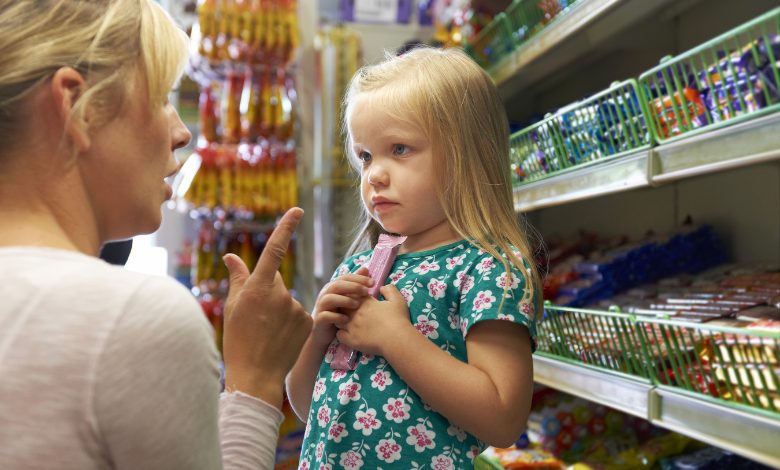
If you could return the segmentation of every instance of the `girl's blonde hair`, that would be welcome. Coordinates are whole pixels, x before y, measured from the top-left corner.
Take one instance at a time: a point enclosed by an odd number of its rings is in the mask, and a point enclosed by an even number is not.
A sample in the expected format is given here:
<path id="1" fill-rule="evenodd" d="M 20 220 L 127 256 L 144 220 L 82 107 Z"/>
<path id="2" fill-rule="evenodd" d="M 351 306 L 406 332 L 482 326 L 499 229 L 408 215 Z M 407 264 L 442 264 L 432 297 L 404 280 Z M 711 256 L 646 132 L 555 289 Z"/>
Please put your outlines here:
<path id="1" fill-rule="evenodd" d="M 0 82 L 0 141 L 7 147 L 17 145 L 32 117 L 24 115 L 25 98 L 62 67 L 70 66 L 82 73 L 89 84 L 88 89 L 77 100 L 72 117 L 81 117 L 89 110 L 90 125 L 94 128 L 106 123 L 118 114 L 125 99 L 132 99 L 128 94 L 128 84 L 136 69 L 140 69 L 146 79 L 150 103 L 162 106 L 167 95 L 181 75 L 187 56 L 187 36 L 154 0 L 0 0 Z"/>
<path id="2" fill-rule="evenodd" d="M 509 128 L 504 107 L 492 79 L 460 49 L 437 49 L 421 47 L 371 66 L 364 67 L 356 73 L 351 82 L 344 100 L 344 133 L 348 135 L 347 117 L 357 95 L 370 93 L 373 105 L 382 107 L 385 112 L 422 130 L 431 143 L 433 150 L 437 192 L 447 219 L 459 235 L 498 259 L 509 274 L 510 266 L 503 254 L 526 276 L 526 303 L 535 300 L 537 313 L 542 311 L 540 279 L 529 242 L 514 210 L 509 161 Z M 353 254 L 373 246 L 383 229 L 363 208 L 363 224 L 348 253 Z M 354 167 L 359 171 L 359 164 L 347 140 L 347 152 Z M 520 258 L 527 260 L 526 266 Z"/>

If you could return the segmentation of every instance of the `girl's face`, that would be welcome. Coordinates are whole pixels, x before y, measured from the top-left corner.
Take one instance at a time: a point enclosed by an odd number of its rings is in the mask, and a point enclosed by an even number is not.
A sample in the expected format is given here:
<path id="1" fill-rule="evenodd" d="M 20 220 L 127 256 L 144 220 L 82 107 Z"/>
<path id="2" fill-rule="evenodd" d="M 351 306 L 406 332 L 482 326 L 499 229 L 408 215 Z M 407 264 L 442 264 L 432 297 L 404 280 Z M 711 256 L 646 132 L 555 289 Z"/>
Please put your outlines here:
<path id="1" fill-rule="evenodd" d="M 176 110 L 167 100 L 149 104 L 146 80 L 138 71 L 131 81 L 130 87 L 121 109 L 116 118 L 93 132 L 91 146 L 79 163 L 97 221 L 101 241 L 127 237 L 156 230 L 161 222 L 161 204 L 171 197 L 172 191 L 164 179 L 178 171 L 179 165 L 173 155 L 173 150 L 187 145 L 191 138 L 190 133 L 180 119 Z"/>
<path id="2" fill-rule="evenodd" d="M 387 232 L 408 236 L 402 248 L 406 252 L 427 250 L 459 239 L 447 220 L 436 192 L 437 177 L 434 173 L 433 150 L 429 141 L 420 129 L 407 122 L 400 121 L 380 109 L 363 95 L 356 98 L 350 109 L 348 124 L 351 146 L 361 168 L 361 197 L 366 210 Z"/>

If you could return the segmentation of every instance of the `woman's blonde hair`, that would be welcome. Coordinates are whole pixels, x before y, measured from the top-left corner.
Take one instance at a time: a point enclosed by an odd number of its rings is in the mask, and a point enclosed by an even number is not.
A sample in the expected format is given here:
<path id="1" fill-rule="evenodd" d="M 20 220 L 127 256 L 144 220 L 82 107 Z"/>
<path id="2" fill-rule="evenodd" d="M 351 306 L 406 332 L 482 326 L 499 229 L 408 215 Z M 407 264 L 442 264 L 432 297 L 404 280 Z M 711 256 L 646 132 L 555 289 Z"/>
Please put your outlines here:
<path id="1" fill-rule="evenodd" d="M 145 77 L 151 103 L 163 104 L 166 96 L 180 76 L 186 62 L 188 41 L 185 33 L 176 26 L 165 11 L 152 0 L 0 0 L 0 82 L 0 139 L 6 147 L 14 145 L 30 124 L 30 116 L 24 116 L 25 98 L 39 85 L 47 80 L 61 67 L 70 66 L 82 73 L 89 84 L 88 89 L 78 99 L 73 111 L 73 116 L 83 116 L 89 108 L 90 126 L 97 127 L 115 117 L 128 97 L 128 84 L 136 69 L 140 69 Z"/>
<path id="2" fill-rule="evenodd" d="M 525 231 L 514 210 L 509 161 L 509 128 L 504 107 L 492 79 L 461 50 L 420 47 L 399 56 L 388 57 L 384 62 L 362 68 L 353 77 L 344 100 L 344 133 L 348 135 L 347 121 L 351 105 L 359 94 L 370 93 L 373 105 L 380 106 L 386 112 L 421 129 L 430 141 L 433 149 L 438 194 L 447 219 L 459 235 L 500 260 L 508 274 L 510 266 L 503 254 L 526 276 L 526 303 L 534 299 L 537 312 L 541 312 L 540 278 Z M 362 227 L 349 250 L 350 254 L 372 247 L 383 229 L 366 211 L 364 206 Z M 347 139 L 347 153 L 354 168 L 360 168 Z"/>

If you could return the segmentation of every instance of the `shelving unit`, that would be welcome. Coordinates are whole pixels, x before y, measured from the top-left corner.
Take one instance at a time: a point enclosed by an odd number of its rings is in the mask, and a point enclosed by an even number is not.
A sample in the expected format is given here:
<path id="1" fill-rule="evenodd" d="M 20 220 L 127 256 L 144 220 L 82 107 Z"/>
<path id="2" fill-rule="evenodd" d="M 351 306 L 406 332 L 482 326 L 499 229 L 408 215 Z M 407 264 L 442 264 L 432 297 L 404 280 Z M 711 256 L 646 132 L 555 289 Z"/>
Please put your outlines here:
<path id="1" fill-rule="evenodd" d="M 780 113 L 775 112 L 725 127 L 701 132 L 605 161 L 592 163 L 518 186 L 514 192 L 515 209 L 519 212 L 540 211 L 636 189 L 669 186 L 701 176 L 767 163 L 780 161 Z M 543 352 L 534 354 L 534 378 L 536 382 L 645 419 L 655 424 L 731 451 L 771 466 L 780 467 L 780 414 L 744 405 L 730 404 L 679 388 L 656 384 L 652 380 L 608 370 Z M 721 1 L 707 3 L 691 0 L 685 2 L 628 0 L 582 0 L 488 70 L 509 106 L 519 96 L 539 89 L 539 84 L 552 75 L 559 77 L 573 64 L 597 67 L 598 61 L 584 58 L 601 54 L 606 43 L 625 36 L 626 25 L 651 22 L 661 17 L 667 20 L 677 16 L 707 21 L 706 12 L 691 13 L 691 7 L 726 11 L 728 6 Z M 713 33 L 718 34 L 755 16 L 750 14 L 743 18 L 737 17 L 719 21 L 729 26 Z M 780 220 L 780 206 L 777 207 L 773 220 Z M 695 44 L 699 42 L 689 35 L 687 39 Z M 637 75 L 644 70 L 638 65 Z M 768 3 L 764 11 L 775 5 Z M 549 110 L 537 109 L 540 114 Z"/>

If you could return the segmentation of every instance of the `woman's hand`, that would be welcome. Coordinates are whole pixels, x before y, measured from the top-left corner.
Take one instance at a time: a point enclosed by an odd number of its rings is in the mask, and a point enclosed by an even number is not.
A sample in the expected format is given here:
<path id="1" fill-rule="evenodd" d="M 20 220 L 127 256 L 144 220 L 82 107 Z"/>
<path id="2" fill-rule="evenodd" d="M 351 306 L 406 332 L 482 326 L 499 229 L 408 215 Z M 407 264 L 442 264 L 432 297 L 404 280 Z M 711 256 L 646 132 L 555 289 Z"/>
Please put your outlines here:
<path id="1" fill-rule="evenodd" d="M 362 302 L 358 308 L 348 312 L 349 321 L 339 327 L 337 334 L 338 341 L 362 353 L 385 356 L 386 349 L 394 347 L 397 334 L 404 328 L 413 328 L 410 321 L 408 306 L 404 298 L 394 285 L 386 285 L 380 288 L 380 292 L 386 300 L 380 301 L 371 297 Z"/>
<path id="2" fill-rule="evenodd" d="M 292 208 L 285 213 L 269 238 L 254 271 L 250 274 L 246 266 L 237 255 L 227 254 L 224 259 L 230 273 L 229 292 L 224 311 L 224 328 L 223 351 L 226 372 L 225 379 L 226 390 L 243 392 L 257 397 L 281 409 L 283 397 L 284 379 L 296 360 L 312 328 L 312 319 L 299 303 L 291 297 L 278 271 L 279 265 L 287 250 L 293 234 L 303 215 L 301 208 Z"/>
<path id="3" fill-rule="evenodd" d="M 345 314 L 357 308 L 368 298 L 368 289 L 372 284 L 372 280 L 367 276 L 368 270 L 362 266 L 358 271 L 338 277 L 323 287 L 315 304 L 314 313 L 314 323 L 312 331 L 312 339 L 314 346 L 325 349 L 333 340 L 337 330 L 348 321 L 349 317 Z"/>

